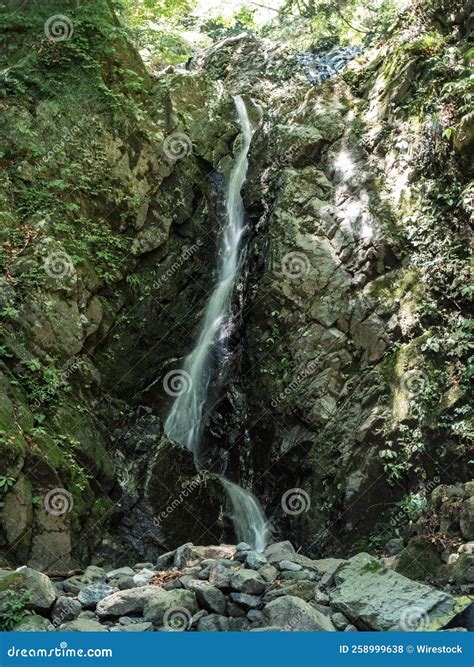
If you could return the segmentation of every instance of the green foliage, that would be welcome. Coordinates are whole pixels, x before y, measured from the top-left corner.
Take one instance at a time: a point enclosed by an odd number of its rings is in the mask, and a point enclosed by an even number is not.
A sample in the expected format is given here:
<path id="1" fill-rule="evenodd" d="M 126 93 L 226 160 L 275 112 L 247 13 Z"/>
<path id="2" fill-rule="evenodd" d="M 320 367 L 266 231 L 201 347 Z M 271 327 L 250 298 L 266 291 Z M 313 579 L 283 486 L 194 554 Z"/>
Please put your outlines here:
<path id="1" fill-rule="evenodd" d="M 18 591 L 10 588 L 3 593 L 2 606 L 3 610 L 0 614 L 0 631 L 11 631 L 18 623 L 22 621 L 25 616 L 25 610 L 31 598 L 31 592 L 24 590 Z"/>
<path id="2" fill-rule="evenodd" d="M 0 476 L 0 492 L 5 493 L 11 489 L 14 485 L 16 481 L 16 479 L 12 477 L 8 476 Z"/>

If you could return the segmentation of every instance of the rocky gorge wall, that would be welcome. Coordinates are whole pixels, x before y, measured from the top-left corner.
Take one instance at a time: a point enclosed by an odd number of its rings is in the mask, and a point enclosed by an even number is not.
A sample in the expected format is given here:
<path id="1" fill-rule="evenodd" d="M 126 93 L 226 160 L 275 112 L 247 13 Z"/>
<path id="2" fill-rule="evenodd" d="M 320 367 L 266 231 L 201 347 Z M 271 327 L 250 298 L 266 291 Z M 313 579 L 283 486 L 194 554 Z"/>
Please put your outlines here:
<path id="1" fill-rule="evenodd" d="M 212 473 L 197 475 L 188 452 L 163 438 L 161 425 L 177 387 L 169 382 L 190 348 L 213 278 L 223 190 L 238 133 L 231 94 L 243 93 L 258 127 L 251 150 L 245 201 L 251 229 L 247 268 L 237 289 L 232 357 L 220 382 L 205 438 L 219 473 L 223 467 L 256 492 L 273 524 L 274 534 L 290 538 L 311 555 L 348 555 L 368 546 L 375 549 L 403 531 L 421 501 L 442 484 L 465 483 L 468 446 L 468 241 L 471 120 L 459 119 L 456 94 L 437 95 L 454 76 L 462 80 L 468 10 L 450 11 L 448 22 L 440 26 L 432 16 L 407 16 L 384 44 L 378 44 L 338 78 L 311 88 L 289 47 L 245 35 L 218 44 L 199 56 L 190 71 L 168 71 L 151 80 L 105 2 L 90 17 L 71 3 L 74 36 L 58 41 L 44 33 L 45 20 L 56 12 L 52 2 L 35 18 L 20 6 L 5 19 L 7 40 L 16 64 L 5 79 L 5 115 L 2 311 L 2 469 L 1 545 L 6 563 L 56 569 L 91 560 L 130 564 L 132 554 L 146 561 L 185 542 L 216 544 L 232 537 L 221 487 Z M 467 484 L 458 495 L 457 518 L 434 532 L 451 531 L 453 548 L 472 539 L 472 491 Z M 433 85 L 432 60 L 439 60 Z"/>

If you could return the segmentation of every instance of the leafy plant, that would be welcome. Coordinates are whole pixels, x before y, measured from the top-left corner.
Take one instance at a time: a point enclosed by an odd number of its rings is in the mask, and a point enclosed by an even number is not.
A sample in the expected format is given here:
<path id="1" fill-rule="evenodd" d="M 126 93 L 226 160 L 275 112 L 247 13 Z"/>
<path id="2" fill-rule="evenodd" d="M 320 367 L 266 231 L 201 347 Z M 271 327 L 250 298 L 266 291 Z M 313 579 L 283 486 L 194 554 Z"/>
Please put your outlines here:
<path id="1" fill-rule="evenodd" d="M 21 591 L 11 590 L 11 589 L 4 592 L 4 598 L 2 601 L 2 607 L 4 611 L 0 614 L 0 631 L 11 631 L 18 623 L 22 621 L 25 616 L 25 609 L 30 600 L 31 596 L 30 591 L 23 590 Z"/>

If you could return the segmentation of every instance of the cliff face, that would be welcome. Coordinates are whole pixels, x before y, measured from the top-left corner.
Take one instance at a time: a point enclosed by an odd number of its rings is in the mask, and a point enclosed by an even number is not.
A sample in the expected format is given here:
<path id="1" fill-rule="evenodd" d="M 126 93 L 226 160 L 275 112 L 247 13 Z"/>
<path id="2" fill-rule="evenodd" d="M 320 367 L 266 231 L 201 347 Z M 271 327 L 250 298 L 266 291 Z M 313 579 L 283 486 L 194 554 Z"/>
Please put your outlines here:
<path id="1" fill-rule="evenodd" d="M 396 529 L 409 522 L 408 499 L 426 496 L 438 485 L 465 481 L 469 427 L 466 396 L 469 377 L 468 263 L 472 121 L 465 108 L 467 9 L 452 7 L 442 15 L 406 16 L 385 43 L 375 46 L 338 77 L 311 88 L 289 48 L 246 35 L 217 44 L 198 58 L 190 71 L 168 72 L 150 80 L 105 1 L 86 13 L 70 4 L 70 38 L 59 40 L 45 28 L 49 17 L 66 11 L 52 3 L 32 8 L 13 3 L 2 21 L 8 58 L 3 71 L 2 277 L 0 282 L 1 342 L 1 547 L 7 562 L 51 568 L 89 560 L 91 551 L 117 561 L 128 549 L 146 559 L 186 541 L 215 543 L 230 536 L 218 481 L 209 473 L 198 478 L 186 452 L 162 438 L 162 423 L 173 397 L 163 380 L 192 347 L 204 303 L 213 284 L 224 188 L 238 134 L 231 94 L 243 93 L 258 127 L 251 150 L 245 201 L 252 229 L 247 267 L 236 294 L 232 356 L 216 386 L 215 404 L 205 436 L 207 447 L 233 475 L 255 489 L 278 534 L 290 537 L 310 553 L 347 553 L 383 543 L 394 535 L 386 527 L 394 513 L 405 512 Z M 296 487 L 305 502 L 304 511 L 284 513 L 281 496 Z"/>

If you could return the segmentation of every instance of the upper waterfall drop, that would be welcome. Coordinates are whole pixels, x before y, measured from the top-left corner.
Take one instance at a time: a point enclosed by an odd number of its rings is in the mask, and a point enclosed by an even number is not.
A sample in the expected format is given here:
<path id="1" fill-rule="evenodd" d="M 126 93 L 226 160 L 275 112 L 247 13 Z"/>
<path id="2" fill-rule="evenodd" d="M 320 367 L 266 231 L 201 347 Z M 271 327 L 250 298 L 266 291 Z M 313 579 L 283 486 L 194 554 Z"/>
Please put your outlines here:
<path id="1" fill-rule="evenodd" d="M 196 465 L 200 466 L 200 438 L 205 422 L 203 413 L 208 393 L 211 371 L 211 354 L 223 324 L 230 314 L 233 290 L 240 271 L 242 259 L 242 238 L 245 227 L 245 212 L 241 194 L 241 189 L 245 181 L 248 167 L 248 154 L 254 130 L 252 128 L 244 101 L 239 95 L 234 98 L 242 134 L 242 146 L 230 175 L 226 199 L 226 224 L 224 229 L 220 248 L 217 284 L 206 306 L 196 346 L 184 361 L 183 370 L 189 377 L 189 390 L 178 395 L 175 400 L 164 426 L 166 435 L 170 438 L 184 445 L 193 452 Z"/>
<path id="2" fill-rule="evenodd" d="M 195 347 L 185 360 L 182 369 L 188 376 L 187 390 L 176 397 L 164 426 L 167 437 L 184 445 L 193 452 L 196 468 L 202 468 L 200 457 L 200 443 L 206 417 L 204 413 L 212 371 L 212 351 L 217 342 L 227 319 L 231 313 L 233 291 L 241 270 L 244 252 L 242 238 L 246 227 L 244 206 L 241 191 L 246 179 L 248 164 L 248 154 L 254 130 L 251 125 L 246 106 L 241 96 L 235 96 L 234 99 L 241 129 L 241 146 L 230 175 L 226 198 L 226 221 L 220 246 L 217 283 L 205 309 L 198 338 Z M 232 517 L 238 539 L 247 542 L 260 552 L 265 548 L 269 532 L 266 518 L 258 501 L 252 493 L 222 477 L 222 481 L 232 507 Z"/>

